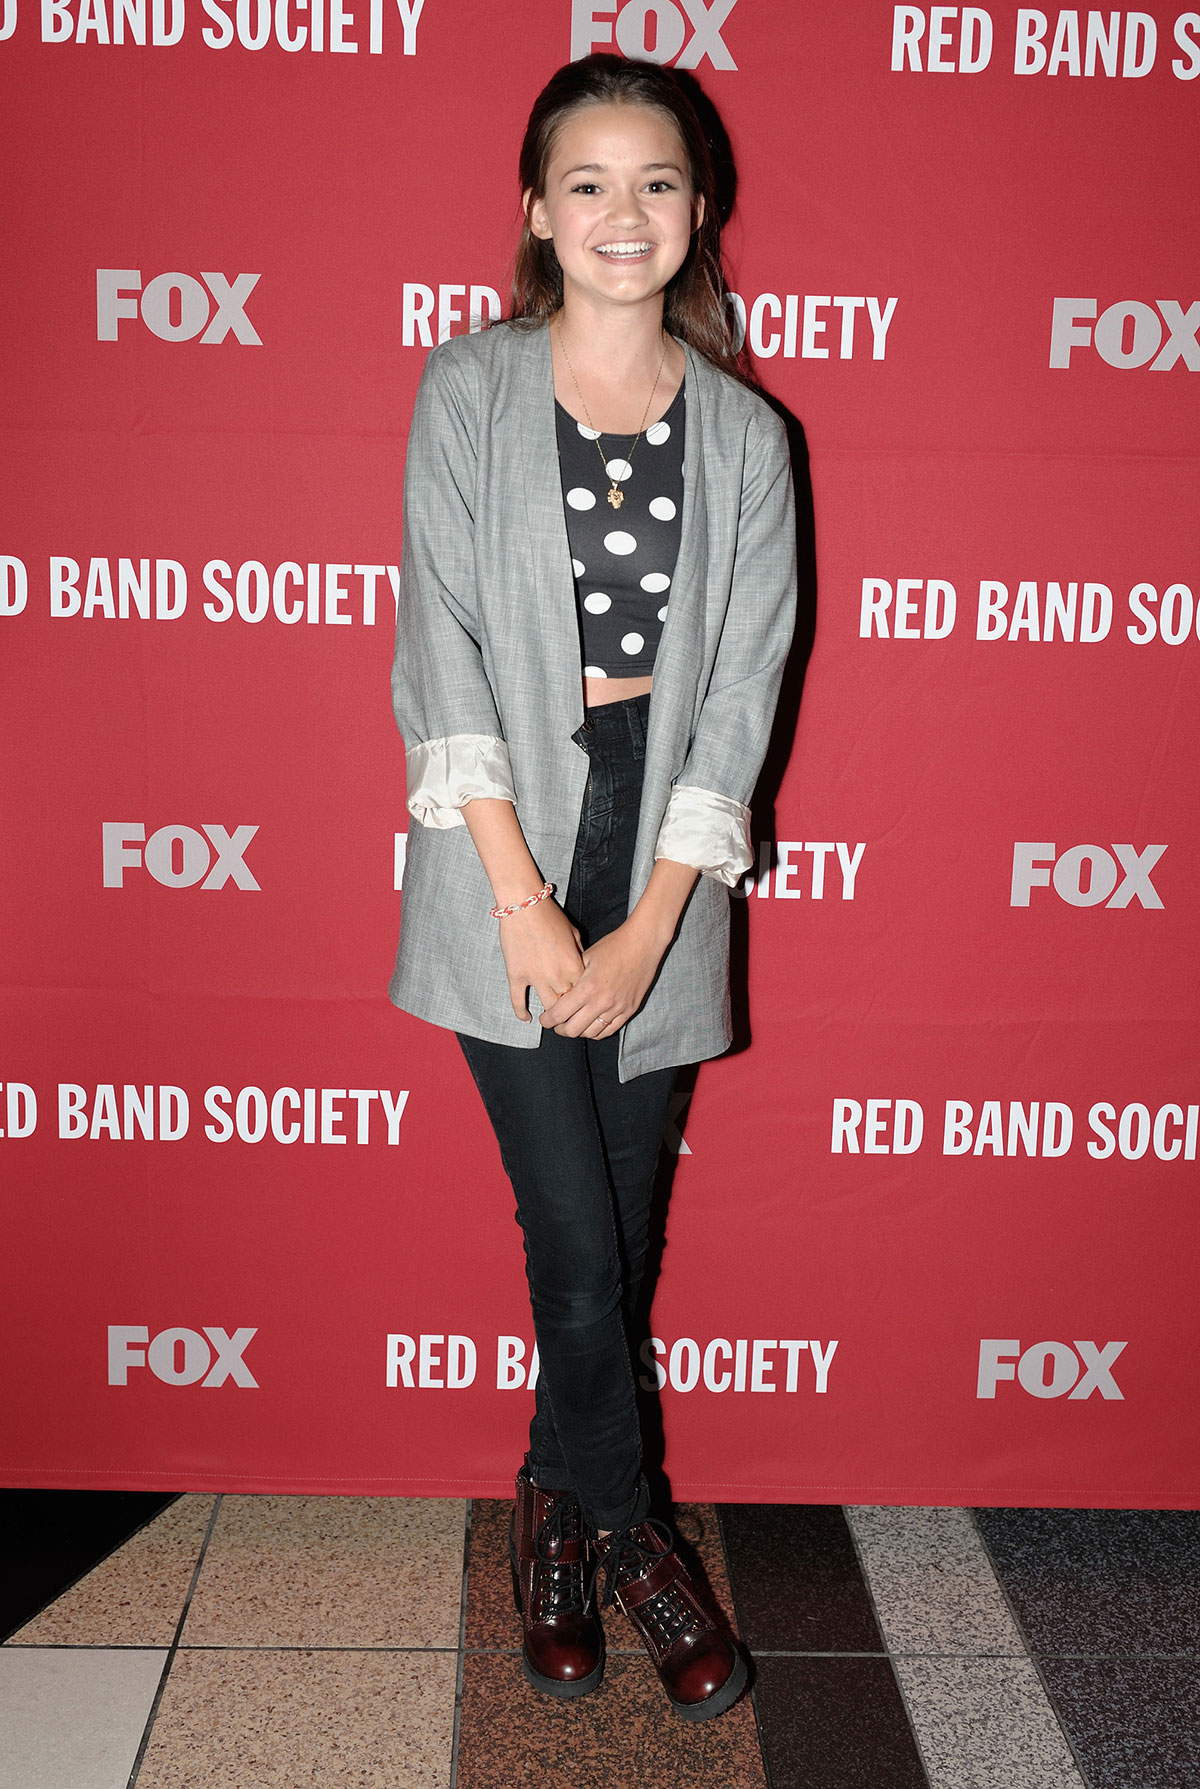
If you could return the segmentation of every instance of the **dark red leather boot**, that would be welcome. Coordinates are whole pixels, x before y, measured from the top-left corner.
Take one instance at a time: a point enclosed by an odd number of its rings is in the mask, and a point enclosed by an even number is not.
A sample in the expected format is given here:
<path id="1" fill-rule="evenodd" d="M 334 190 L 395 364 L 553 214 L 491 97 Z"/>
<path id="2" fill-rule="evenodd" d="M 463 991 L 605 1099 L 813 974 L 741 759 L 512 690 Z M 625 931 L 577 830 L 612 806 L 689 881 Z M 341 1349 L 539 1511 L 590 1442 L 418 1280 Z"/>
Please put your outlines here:
<path id="1" fill-rule="evenodd" d="M 516 1479 L 516 1504 L 509 1547 L 515 1598 L 523 1622 L 523 1670 L 532 1687 L 555 1697 L 577 1697 L 596 1689 L 604 1669 L 603 1635 L 599 1619 L 586 1600 L 589 1577 L 589 1556 L 582 1510 L 575 1494 L 538 1489 L 523 1466 Z"/>
<path id="2" fill-rule="evenodd" d="M 604 1606 L 615 1599 L 639 1633 L 654 1664 L 673 1708 L 687 1721 L 700 1721 L 724 1713 L 738 1698 L 749 1680 L 746 1659 L 726 1641 L 701 1603 L 676 1549 L 670 1528 L 652 1517 L 632 1527 L 617 1531 L 593 1543 L 605 1576 Z"/>

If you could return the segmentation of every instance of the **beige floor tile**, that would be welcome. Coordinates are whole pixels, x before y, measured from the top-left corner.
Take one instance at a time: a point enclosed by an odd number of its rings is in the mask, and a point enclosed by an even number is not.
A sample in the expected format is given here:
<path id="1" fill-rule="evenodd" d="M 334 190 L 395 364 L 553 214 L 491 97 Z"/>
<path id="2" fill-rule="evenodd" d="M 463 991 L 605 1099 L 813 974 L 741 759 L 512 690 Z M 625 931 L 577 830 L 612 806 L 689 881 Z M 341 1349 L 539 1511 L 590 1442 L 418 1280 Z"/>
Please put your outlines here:
<path id="1" fill-rule="evenodd" d="M 10 1647 L 0 1650 L 0 1789 L 125 1789 L 155 1695 L 166 1655 L 165 1650 L 133 1649 Z"/>
<path id="2" fill-rule="evenodd" d="M 457 1660 L 449 1653 L 277 1652 L 265 1651 L 177 1653 L 138 1781 L 138 1789 L 361 1789 L 446 1789 L 449 1784 Z"/>
<path id="3" fill-rule="evenodd" d="M 924 1658 L 907 1656 L 893 1661 L 933 1789 L 1085 1789 L 1065 1736 L 1030 1658 Z M 1135 1789 L 1130 1779 L 1107 1776 L 1108 1783 L 1122 1782 Z M 1178 1778 L 1178 1789 L 1183 1789 L 1186 1778 Z"/>
<path id="4" fill-rule="evenodd" d="M 457 1646 L 465 1517 L 464 1500 L 237 1495 L 224 1498 L 182 1636 L 182 1645 L 412 1647 Z"/>
<path id="5" fill-rule="evenodd" d="M 952 1507 L 855 1506 L 846 1511 L 869 1581 L 881 1628 L 893 1654 L 971 1654 L 1024 1656 L 1024 1646 L 968 1509 Z"/>
<path id="6" fill-rule="evenodd" d="M 8 1644 L 166 1646 L 172 1641 L 215 1500 L 211 1495 L 192 1494 L 181 1497 L 12 1636 Z"/>

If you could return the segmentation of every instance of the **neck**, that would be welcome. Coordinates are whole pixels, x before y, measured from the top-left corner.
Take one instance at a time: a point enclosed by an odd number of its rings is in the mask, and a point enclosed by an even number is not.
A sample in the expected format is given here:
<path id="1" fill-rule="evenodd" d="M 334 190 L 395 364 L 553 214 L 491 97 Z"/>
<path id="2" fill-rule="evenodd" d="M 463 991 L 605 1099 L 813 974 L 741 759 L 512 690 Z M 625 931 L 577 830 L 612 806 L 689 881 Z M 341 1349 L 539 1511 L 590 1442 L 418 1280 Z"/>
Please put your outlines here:
<path id="1" fill-rule="evenodd" d="M 655 377 L 669 339 L 663 328 L 661 293 L 644 306 L 628 307 L 593 306 L 585 302 L 573 301 L 569 293 L 554 322 L 574 366 L 609 384 Z"/>

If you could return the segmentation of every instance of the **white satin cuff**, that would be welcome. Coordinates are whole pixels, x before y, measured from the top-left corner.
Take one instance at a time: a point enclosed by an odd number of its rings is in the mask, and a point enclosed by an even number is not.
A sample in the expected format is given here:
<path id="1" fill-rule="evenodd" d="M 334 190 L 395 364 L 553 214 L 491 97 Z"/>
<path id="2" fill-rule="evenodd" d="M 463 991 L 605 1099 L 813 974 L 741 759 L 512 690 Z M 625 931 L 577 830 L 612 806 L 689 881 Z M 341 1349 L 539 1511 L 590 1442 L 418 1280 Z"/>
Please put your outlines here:
<path id="1" fill-rule="evenodd" d="M 408 784 L 407 809 L 422 825 L 439 830 L 465 824 L 461 809 L 470 800 L 480 798 L 516 799 L 507 744 L 503 739 L 488 735 L 460 734 L 428 740 L 411 747 L 406 754 Z"/>
<path id="2" fill-rule="evenodd" d="M 655 848 L 655 860 L 664 858 L 684 863 L 733 887 L 755 861 L 749 833 L 750 810 L 740 803 L 712 791 L 690 786 L 673 786 Z"/>

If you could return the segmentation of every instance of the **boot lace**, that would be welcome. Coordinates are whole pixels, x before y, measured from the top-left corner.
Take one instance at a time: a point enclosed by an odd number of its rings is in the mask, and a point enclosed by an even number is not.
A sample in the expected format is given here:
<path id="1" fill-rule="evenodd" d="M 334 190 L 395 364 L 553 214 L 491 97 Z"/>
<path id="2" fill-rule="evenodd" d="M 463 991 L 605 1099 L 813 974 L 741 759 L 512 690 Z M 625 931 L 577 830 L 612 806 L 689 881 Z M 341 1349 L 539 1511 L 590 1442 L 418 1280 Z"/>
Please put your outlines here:
<path id="1" fill-rule="evenodd" d="M 583 1563 L 564 1561 L 561 1556 L 564 1543 L 582 1538 L 582 1513 L 576 1496 L 567 1494 L 558 1499 L 539 1527 L 534 1543 L 536 1559 L 533 1586 L 534 1597 L 545 1617 L 578 1611 L 584 1607 Z"/>
<path id="2" fill-rule="evenodd" d="M 604 1570 L 605 1586 L 600 1606 L 605 1608 L 620 1600 L 620 1585 L 636 1577 L 674 1548 L 674 1536 L 668 1525 L 657 1518 L 648 1517 L 634 1527 L 613 1532 L 603 1556 L 598 1556 L 588 1588 L 587 1603 L 590 1608 L 600 1568 Z M 677 1585 L 671 1584 L 638 1608 L 637 1619 L 664 1651 L 695 1618 L 694 1610 Z M 639 1537 L 647 1528 L 664 1542 L 663 1550 L 655 1548 Z"/>

